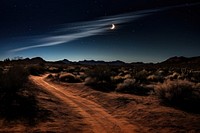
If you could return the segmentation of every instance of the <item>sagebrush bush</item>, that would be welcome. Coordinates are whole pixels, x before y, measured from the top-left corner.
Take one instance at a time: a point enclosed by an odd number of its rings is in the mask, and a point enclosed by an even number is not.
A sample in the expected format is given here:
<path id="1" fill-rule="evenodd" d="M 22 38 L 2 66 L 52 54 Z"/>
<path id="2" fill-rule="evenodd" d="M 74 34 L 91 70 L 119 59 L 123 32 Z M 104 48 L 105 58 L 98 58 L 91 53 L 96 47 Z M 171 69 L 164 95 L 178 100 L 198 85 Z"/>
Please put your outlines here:
<path id="1" fill-rule="evenodd" d="M 96 78 L 87 77 L 86 79 L 85 77 L 85 84 L 88 85 L 92 85 L 96 83 L 97 83 L 97 82 Z"/>
<path id="2" fill-rule="evenodd" d="M 7 72 L 1 73 L 0 77 L 1 81 L 0 82 L 0 86 L 1 90 L 0 91 L 3 93 L 7 93 L 14 94 L 18 92 L 23 86 L 27 81 L 28 79 L 28 74 L 27 70 L 23 69 L 25 68 L 21 66 L 13 66 L 15 67 L 11 67 Z"/>
<path id="3" fill-rule="evenodd" d="M 180 74 L 176 72 L 173 72 L 172 74 L 165 77 L 166 80 L 175 80 L 179 78 L 180 76 Z"/>
<path id="4" fill-rule="evenodd" d="M 116 91 L 123 91 L 125 89 L 130 88 L 135 86 L 136 80 L 134 79 L 126 79 L 122 82 L 124 83 L 119 83 L 117 86 Z"/>
<path id="5" fill-rule="evenodd" d="M 138 95 L 148 95 L 148 94 L 150 91 L 151 90 L 143 86 L 141 86 L 141 85 L 137 83 L 135 79 L 126 79 L 122 82 L 124 83 L 120 83 L 118 84 L 116 89 L 115 90 L 115 91 L 123 93 L 130 93 Z"/>
<path id="6" fill-rule="evenodd" d="M 37 76 L 45 73 L 45 70 L 44 66 L 36 65 L 32 65 L 28 67 L 28 70 L 31 75 L 33 75 Z"/>
<path id="7" fill-rule="evenodd" d="M 123 82 L 125 78 L 123 76 L 117 75 L 118 76 L 113 76 L 112 79 L 113 82 L 117 84 L 120 83 L 122 83 Z"/>
<path id="8" fill-rule="evenodd" d="M 64 74 L 60 74 L 59 77 L 59 81 L 71 83 L 77 83 L 81 82 L 81 79 L 77 77 L 73 74 L 69 73 L 62 73 Z"/>
<path id="9" fill-rule="evenodd" d="M 87 76 L 93 78 L 94 78 L 98 81 L 106 81 L 110 82 L 111 80 L 112 73 L 111 70 L 107 67 L 96 67 L 92 69 L 86 71 Z"/>
<path id="10" fill-rule="evenodd" d="M 189 74 L 189 76 L 190 80 L 197 83 L 200 82 L 200 71 L 191 71 Z"/>
<path id="11" fill-rule="evenodd" d="M 112 71 L 107 67 L 101 66 L 102 67 L 98 66 L 100 67 L 96 67 L 92 69 L 88 69 L 86 72 L 87 78 L 85 80 L 85 84 L 92 87 L 93 88 L 97 90 L 109 92 L 109 91 L 113 91 L 115 87 L 115 84 L 112 82 L 111 77 L 114 75 Z"/>
<path id="12" fill-rule="evenodd" d="M 60 69 L 56 67 L 50 67 L 46 70 L 49 72 L 53 73 L 57 73 L 61 72 L 61 69 Z"/>
<path id="13" fill-rule="evenodd" d="M 137 72 L 134 76 L 137 81 L 138 82 L 142 83 L 146 83 L 147 82 L 147 78 L 149 74 L 147 71 L 147 70 L 144 69 L 144 70 Z"/>
<path id="14" fill-rule="evenodd" d="M 0 73 L 0 117 L 3 117 L 7 119 L 7 120 L 18 119 L 18 118 L 27 119 L 31 120 L 33 123 L 32 118 L 36 116 L 37 110 L 37 102 L 34 95 L 30 94 L 32 93 L 30 92 L 26 95 L 22 93 L 24 92 L 26 87 L 27 87 L 26 91 L 31 87 L 27 86 L 28 80 L 28 73 L 26 69 L 22 66 L 12 66 L 14 67 L 10 67 L 7 71 L 3 72 Z"/>
<path id="15" fill-rule="evenodd" d="M 0 67 L 0 74 L 1 76 L 3 72 L 3 68 Z"/>
<path id="16" fill-rule="evenodd" d="M 46 78 L 50 80 L 55 80 L 55 76 L 51 75 L 53 74 L 48 74 L 48 76 Z"/>
<path id="17" fill-rule="evenodd" d="M 161 102 L 166 104 L 178 107 L 184 109 L 192 111 L 199 111 L 198 108 L 199 105 L 200 107 L 200 89 L 198 85 L 192 82 L 185 80 L 176 80 L 170 81 L 172 80 L 166 80 L 165 82 L 156 86 L 156 93 L 159 98 L 160 98 Z"/>
<path id="18" fill-rule="evenodd" d="M 1 88 L 1 84 L 3 76 L 3 70 L 4 69 L 0 68 L 0 86 Z"/>
<path id="19" fill-rule="evenodd" d="M 147 78 L 148 81 L 153 82 L 163 82 L 163 78 L 161 76 L 155 75 L 149 75 Z"/>

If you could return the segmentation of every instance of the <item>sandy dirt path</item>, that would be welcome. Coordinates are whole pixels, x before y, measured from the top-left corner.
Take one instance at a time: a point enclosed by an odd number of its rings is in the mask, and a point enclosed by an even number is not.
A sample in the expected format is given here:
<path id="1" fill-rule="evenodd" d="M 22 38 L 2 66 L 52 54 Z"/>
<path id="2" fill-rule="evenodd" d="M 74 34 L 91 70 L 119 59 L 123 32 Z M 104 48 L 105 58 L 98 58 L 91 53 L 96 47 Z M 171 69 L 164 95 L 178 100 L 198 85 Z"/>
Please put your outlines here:
<path id="1" fill-rule="evenodd" d="M 68 106 L 76 110 L 79 114 L 83 116 L 83 121 L 89 125 L 90 125 L 90 130 L 87 131 L 89 132 L 100 133 L 134 133 L 136 129 L 136 126 L 129 124 L 126 120 L 113 117 L 111 114 L 107 113 L 106 109 L 94 102 L 85 98 L 83 98 L 72 92 L 68 91 L 68 89 L 63 89 L 65 88 L 61 85 L 60 85 L 44 80 L 46 75 L 42 76 L 31 76 L 30 79 L 36 84 L 47 91 L 51 93 L 55 96 L 61 100 Z"/>

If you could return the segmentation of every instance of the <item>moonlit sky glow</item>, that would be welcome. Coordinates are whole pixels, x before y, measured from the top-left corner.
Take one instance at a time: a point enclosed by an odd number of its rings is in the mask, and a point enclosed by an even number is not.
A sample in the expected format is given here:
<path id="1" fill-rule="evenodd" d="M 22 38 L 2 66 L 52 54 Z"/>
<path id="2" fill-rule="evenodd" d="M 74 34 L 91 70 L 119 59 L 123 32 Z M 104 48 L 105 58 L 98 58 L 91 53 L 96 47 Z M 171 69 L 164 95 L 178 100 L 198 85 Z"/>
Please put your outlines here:
<path id="1" fill-rule="evenodd" d="M 148 62 L 159 62 L 173 56 L 186 56 L 188 57 L 200 55 L 200 22 L 199 18 L 200 14 L 200 2 L 193 0 L 176 1 L 171 2 L 164 0 L 149 0 L 148 2 L 143 0 L 130 1 L 126 0 L 113 0 L 107 1 L 101 0 L 87 0 L 83 1 L 73 0 L 66 1 L 62 0 L 58 1 L 54 0 L 42 0 L 29 1 L 23 0 L 19 1 L 15 0 L 8 0 L 1 3 L 0 8 L 0 14 L 1 18 L 0 27 L 0 60 L 4 60 L 6 58 L 13 58 L 17 56 L 30 58 L 39 56 L 47 60 L 55 61 L 56 60 L 67 59 L 72 61 L 87 60 L 103 60 L 107 61 L 116 60 L 121 60 L 127 62 L 135 62 L 139 61 Z M 113 23 L 117 27 L 112 30 L 111 28 Z"/>

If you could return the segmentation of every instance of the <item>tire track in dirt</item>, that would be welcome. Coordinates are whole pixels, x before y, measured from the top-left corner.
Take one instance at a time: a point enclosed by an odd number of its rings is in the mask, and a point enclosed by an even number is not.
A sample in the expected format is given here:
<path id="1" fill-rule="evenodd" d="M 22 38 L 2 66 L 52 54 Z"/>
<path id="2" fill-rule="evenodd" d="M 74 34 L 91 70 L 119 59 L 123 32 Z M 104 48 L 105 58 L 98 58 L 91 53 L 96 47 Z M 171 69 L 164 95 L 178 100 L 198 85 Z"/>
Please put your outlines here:
<path id="1" fill-rule="evenodd" d="M 130 124 L 126 121 L 122 119 L 118 119 L 107 113 L 105 109 L 96 103 L 85 98 L 83 98 L 73 93 L 68 91 L 61 85 L 56 84 L 44 80 L 45 76 L 45 75 L 40 77 L 38 76 L 30 76 L 30 80 L 31 80 L 36 84 L 42 88 L 48 91 L 63 101 L 66 105 L 67 106 L 71 107 L 76 110 L 79 114 L 83 116 L 83 118 L 84 122 L 88 124 L 91 128 L 92 132 L 97 133 L 101 132 L 102 133 L 133 133 L 136 128 L 135 126 Z"/>

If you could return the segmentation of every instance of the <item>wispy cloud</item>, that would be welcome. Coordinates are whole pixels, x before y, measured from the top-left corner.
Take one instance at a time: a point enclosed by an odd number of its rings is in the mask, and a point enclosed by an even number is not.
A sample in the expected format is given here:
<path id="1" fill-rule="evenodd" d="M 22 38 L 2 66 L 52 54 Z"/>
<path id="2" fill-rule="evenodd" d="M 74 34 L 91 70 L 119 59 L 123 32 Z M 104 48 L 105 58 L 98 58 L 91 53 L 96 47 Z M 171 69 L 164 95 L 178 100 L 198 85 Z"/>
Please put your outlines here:
<path id="1" fill-rule="evenodd" d="M 120 24 L 131 22 L 145 16 L 158 12 L 165 10 L 168 10 L 179 7 L 191 6 L 195 5 L 200 4 L 200 2 L 197 3 L 191 4 L 185 4 L 172 6 L 160 8 L 159 9 L 143 10 L 129 13 L 112 16 L 109 16 L 97 19 L 97 20 L 81 22 L 65 24 L 60 28 L 56 29 L 58 30 L 53 31 L 47 35 L 42 35 L 36 39 L 35 38 L 36 45 L 34 45 L 23 47 L 18 48 L 10 50 L 10 52 L 17 52 L 30 49 L 42 47 L 46 47 L 63 44 L 72 41 L 83 38 L 101 34 L 108 31 L 112 23 L 119 25 Z"/>
<path id="2" fill-rule="evenodd" d="M 73 23 L 65 24 L 61 26 L 63 27 L 56 29 L 58 30 L 53 31 L 47 35 L 42 35 L 42 37 L 39 37 L 34 41 L 38 43 L 38 45 L 34 45 L 23 47 L 18 48 L 10 50 L 10 52 L 17 52 L 30 49 L 42 47 L 46 47 L 51 46 L 58 45 L 72 41 L 79 39 L 96 35 L 102 34 L 105 32 L 110 32 L 108 31 L 113 23 L 118 25 L 124 23 L 130 22 L 135 20 L 141 17 L 143 17 L 157 11 L 158 10 L 144 10 L 144 11 L 129 13 L 112 16 L 104 17 L 105 18 L 100 18 L 96 20 L 88 21 Z"/>

